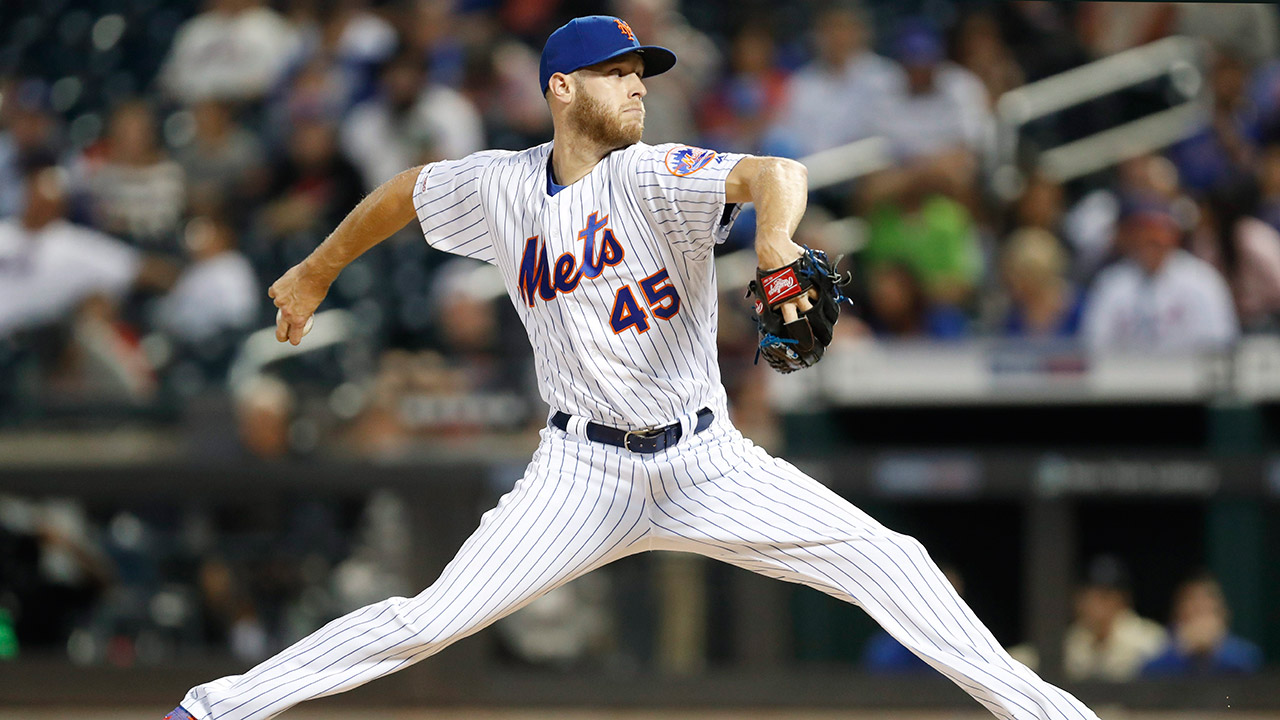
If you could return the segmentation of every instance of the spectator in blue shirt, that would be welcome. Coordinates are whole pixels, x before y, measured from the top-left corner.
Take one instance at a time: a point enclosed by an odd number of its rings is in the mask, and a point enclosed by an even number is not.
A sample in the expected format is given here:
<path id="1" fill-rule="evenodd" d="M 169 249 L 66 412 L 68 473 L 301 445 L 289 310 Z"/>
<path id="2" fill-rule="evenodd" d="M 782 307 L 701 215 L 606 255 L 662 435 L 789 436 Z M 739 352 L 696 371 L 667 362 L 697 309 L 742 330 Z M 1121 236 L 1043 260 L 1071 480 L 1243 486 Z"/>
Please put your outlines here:
<path id="1" fill-rule="evenodd" d="M 1148 676 L 1164 676 L 1250 674 L 1257 672 L 1262 664 L 1262 653 L 1258 645 L 1229 633 L 1229 613 L 1221 587 L 1211 575 L 1201 575 L 1184 583 L 1175 594 L 1169 642 L 1163 652 L 1147 663 L 1142 674 Z"/>
<path id="2" fill-rule="evenodd" d="M 878 338 L 910 340 L 916 339 L 955 340 L 964 338 L 968 333 L 967 318 L 959 308 L 950 304 L 931 302 L 917 273 L 905 263 L 891 263 L 875 270 L 871 275 L 868 288 L 869 304 L 869 325 Z"/>
<path id="3" fill-rule="evenodd" d="M 1169 156 L 1178 168 L 1180 178 L 1185 186 L 1196 191 L 1208 191 L 1249 175 L 1256 160 L 1260 138 L 1258 109 L 1254 106 L 1247 92 L 1249 68 L 1240 58 L 1221 49 L 1215 57 L 1208 77 L 1213 100 L 1210 119 L 1190 137 L 1170 147 Z"/>
<path id="4" fill-rule="evenodd" d="M 1082 293 L 1066 279 L 1069 260 L 1059 241 L 1047 230 L 1027 227 L 1017 230 L 1007 239 L 1001 255 L 1001 273 L 1009 302 L 1003 323 L 1003 334 L 1008 337 L 1048 339 L 1074 337 L 1078 330 L 1082 311 Z"/>

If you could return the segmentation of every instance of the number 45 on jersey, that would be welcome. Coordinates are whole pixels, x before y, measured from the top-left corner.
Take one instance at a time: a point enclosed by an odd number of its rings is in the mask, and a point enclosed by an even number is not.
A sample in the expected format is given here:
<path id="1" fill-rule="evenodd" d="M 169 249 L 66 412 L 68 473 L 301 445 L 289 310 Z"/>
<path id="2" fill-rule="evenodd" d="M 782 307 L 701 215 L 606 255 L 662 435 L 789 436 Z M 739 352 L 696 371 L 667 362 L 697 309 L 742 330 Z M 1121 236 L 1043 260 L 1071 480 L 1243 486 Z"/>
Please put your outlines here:
<path id="1" fill-rule="evenodd" d="M 664 267 L 637 283 L 652 315 L 663 320 L 669 320 L 680 311 L 680 297 L 670 279 L 667 269 Z M 610 325 L 616 335 L 632 327 L 640 334 L 649 330 L 650 324 L 645 312 L 638 304 L 630 284 L 624 284 L 616 292 L 610 319 Z"/>

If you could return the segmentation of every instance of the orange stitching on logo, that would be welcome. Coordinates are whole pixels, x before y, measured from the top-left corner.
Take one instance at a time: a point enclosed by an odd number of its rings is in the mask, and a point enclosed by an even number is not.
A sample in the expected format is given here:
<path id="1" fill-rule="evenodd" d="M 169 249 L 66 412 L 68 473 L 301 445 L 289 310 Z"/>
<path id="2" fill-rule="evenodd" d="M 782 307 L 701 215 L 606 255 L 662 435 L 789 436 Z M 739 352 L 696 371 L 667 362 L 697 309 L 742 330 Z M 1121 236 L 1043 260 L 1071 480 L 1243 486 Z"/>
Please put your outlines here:
<path id="1" fill-rule="evenodd" d="M 634 42 L 638 42 L 632 30 L 627 22 L 617 19 L 615 21 L 620 31 Z"/>
<path id="2" fill-rule="evenodd" d="M 682 177 L 693 174 L 707 166 L 718 155 L 714 151 L 686 146 L 677 146 L 668 151 L 664 159 L 664 164 L 669 172 L 674 176 Z M 673 153 L 677 155 L 673 158 Z"/>

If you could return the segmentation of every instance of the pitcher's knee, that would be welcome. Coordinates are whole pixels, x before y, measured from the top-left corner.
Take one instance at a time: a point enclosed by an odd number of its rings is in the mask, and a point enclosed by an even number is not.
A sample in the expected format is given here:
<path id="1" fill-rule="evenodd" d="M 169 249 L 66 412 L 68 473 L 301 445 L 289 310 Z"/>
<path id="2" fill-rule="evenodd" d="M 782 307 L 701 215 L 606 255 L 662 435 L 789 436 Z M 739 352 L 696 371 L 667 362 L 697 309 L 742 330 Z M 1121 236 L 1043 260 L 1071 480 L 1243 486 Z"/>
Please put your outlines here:
<path id="1" fill-rule="evenodd" d="M 433 626 L 434 613 L 427 611 L 431 603 L 425 593 L 413 598 L 395 597 L 389 598 L 383 603 L 399 625 L 404 633 L 413 638 L 416 643 L 427 644 L 434 641 L 439 633 Z"/>
<path id="2" fill-rule="evenodd" d="M 882 539 L 898 550 L 909 555 L 928 558 L 928 552 L 924 545 L 914 537 L 906 534 L 893 531 L 889 531 Z"/>
<path id="3" fill-rule="evenodd" d="M 395 609 L 398 618 L 417 644 L 442 648 L 478 630 L 491 622 L 484 614 L 477 612 L 475 604 L 464 600 L 453 602 L 438 602 L 426 592 L 413 599 L 398 598 L 401 602 Z"/>

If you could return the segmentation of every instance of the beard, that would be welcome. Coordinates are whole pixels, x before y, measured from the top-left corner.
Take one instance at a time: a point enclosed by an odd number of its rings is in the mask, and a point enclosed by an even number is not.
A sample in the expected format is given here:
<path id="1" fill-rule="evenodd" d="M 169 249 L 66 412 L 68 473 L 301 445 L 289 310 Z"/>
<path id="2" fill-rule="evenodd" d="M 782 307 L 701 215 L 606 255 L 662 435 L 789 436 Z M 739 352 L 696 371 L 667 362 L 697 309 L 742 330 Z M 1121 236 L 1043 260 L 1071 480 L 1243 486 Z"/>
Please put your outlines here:
<path id="1" fill-rule="evenodd" d="M 616 149 L 632 145 L 640 141 L 643 133 L 643 113 L 639 117 L 639 122 L 624 122 L 620 112 L 611 112 L 598 100 L 585 92 L 580 92 L 577 101 L 568 109 L 568 119 L 586 138 L 605 147 Z"/>

